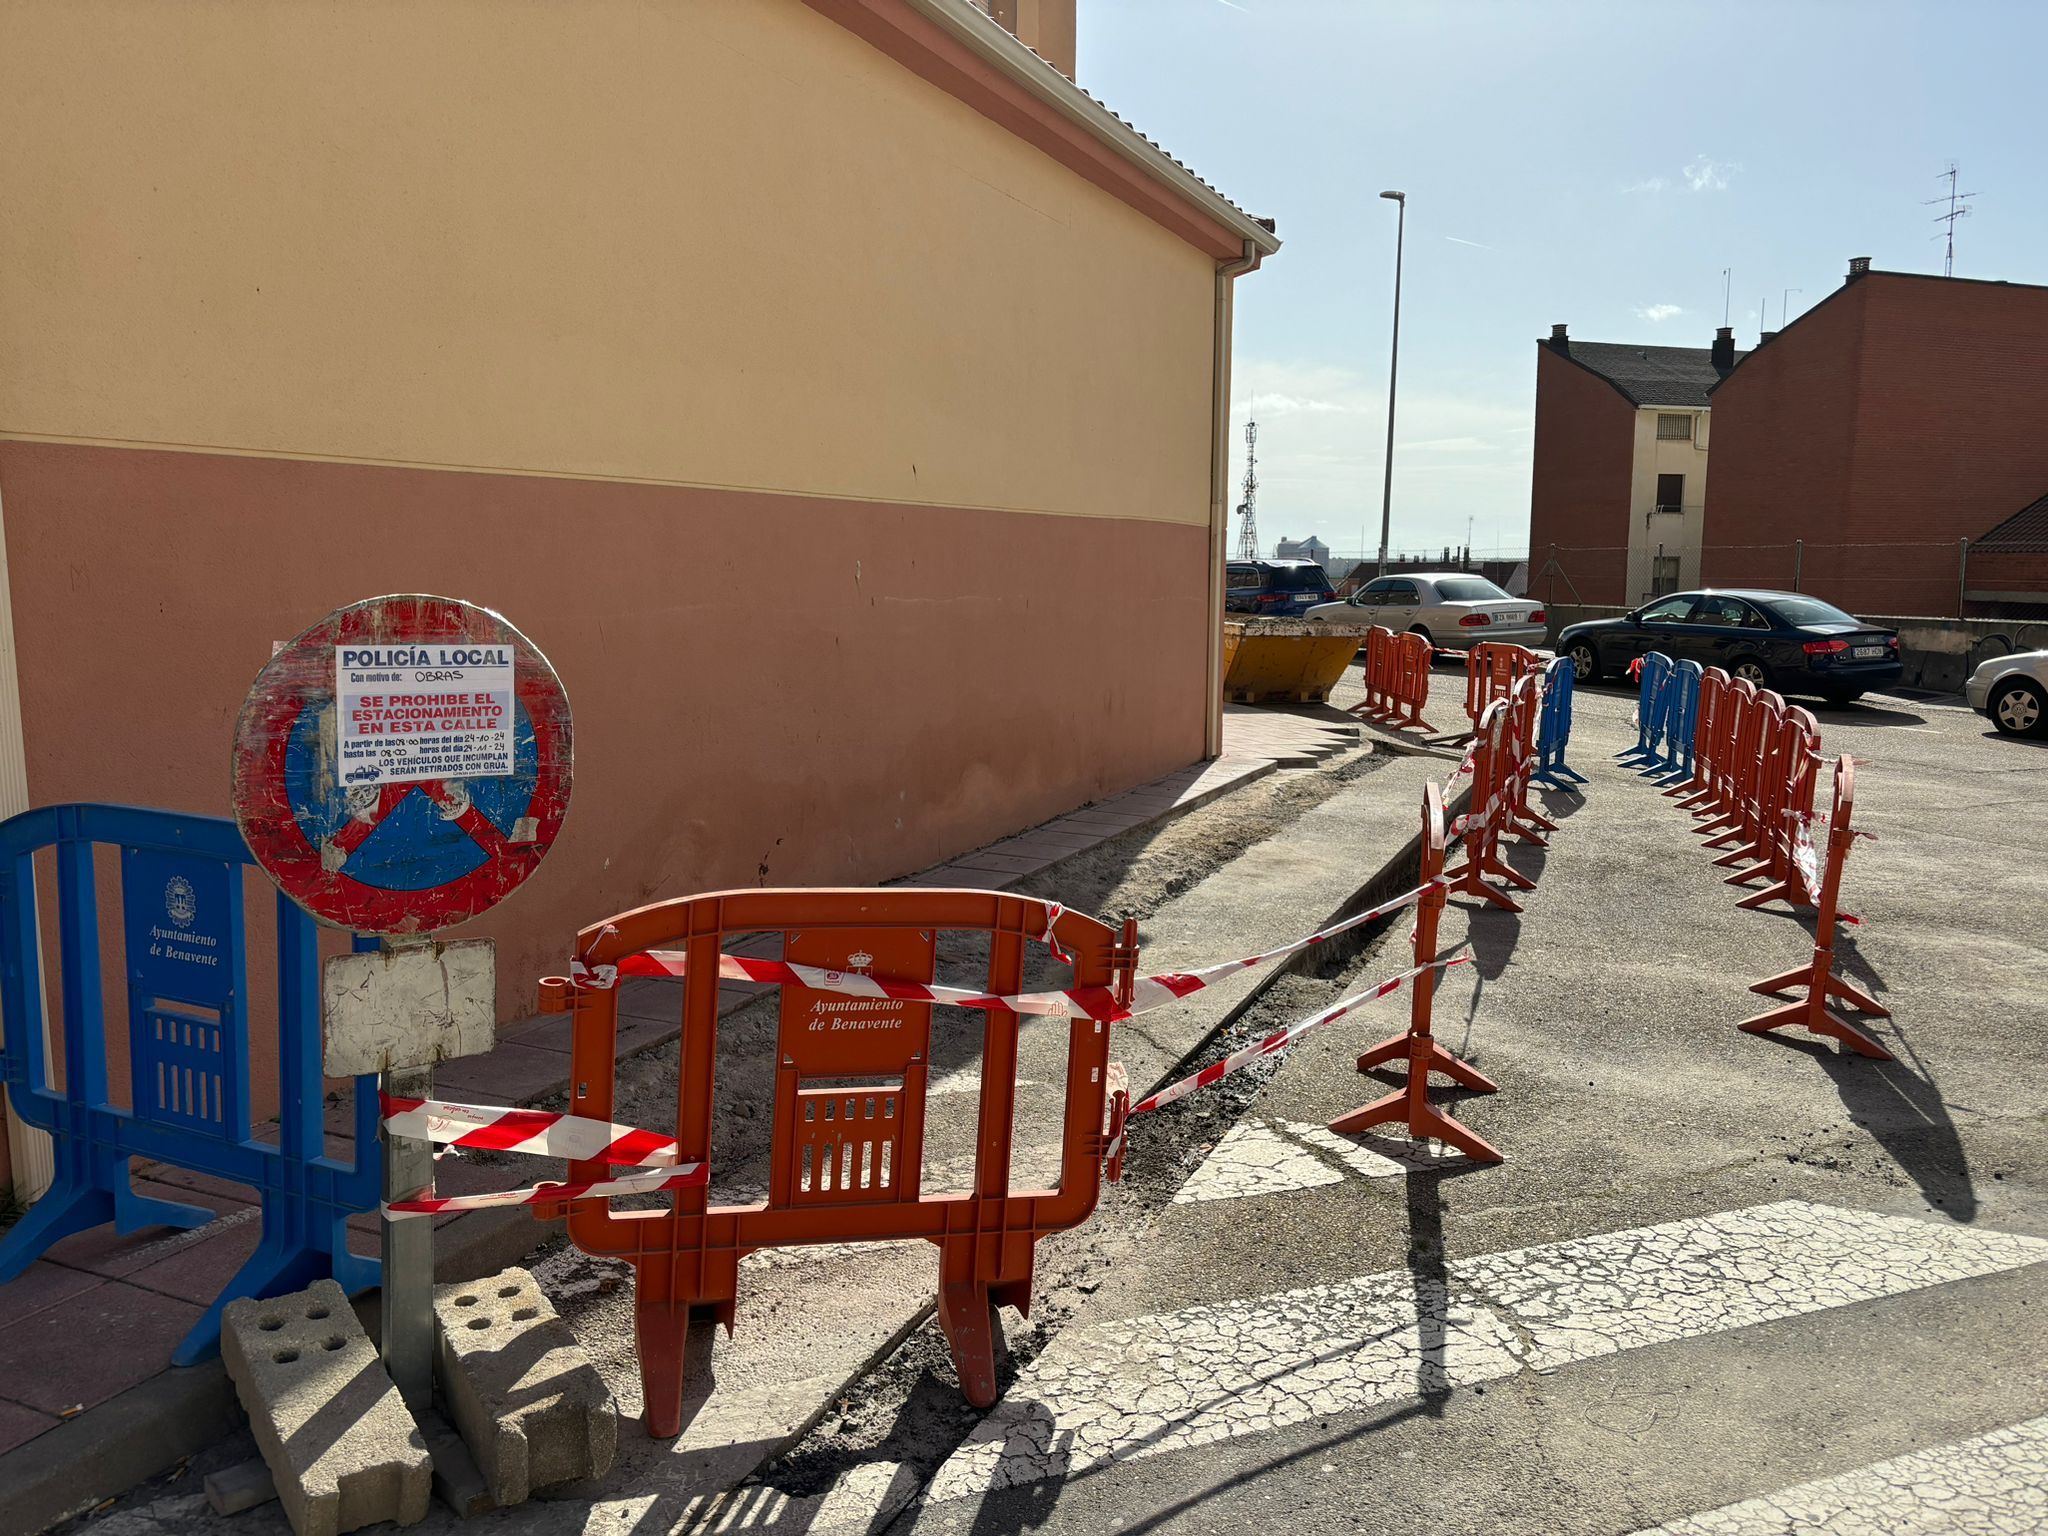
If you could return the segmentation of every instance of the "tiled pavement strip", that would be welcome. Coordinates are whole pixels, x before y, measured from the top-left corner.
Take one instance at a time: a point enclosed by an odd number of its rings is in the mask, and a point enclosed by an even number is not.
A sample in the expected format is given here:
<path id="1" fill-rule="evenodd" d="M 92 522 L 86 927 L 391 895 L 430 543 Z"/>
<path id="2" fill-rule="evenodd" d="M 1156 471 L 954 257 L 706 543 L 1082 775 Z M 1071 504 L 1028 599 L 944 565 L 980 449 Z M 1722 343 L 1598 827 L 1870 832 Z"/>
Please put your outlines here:
<path id="1" fill-rule="evenodd" d="M 123 1237 L 106 1226 L 61 1241 L 18 1280 L 0 1287 L 0 1456 L 167 1370 L 170 1352 L 255 1247 L 260 1233 L 251 1190 L 203 1175 L 161 1165 L 138 1172 L 140 1192 L 213 1208 L 221 1219 L 189 1232 L 152 1228 Z M 1359 730 L 1330 712 L 1269 711 L 1227 706 L 1224 757 L 1188 767 L 912 877 L 901 884 L 1001 888 L 1130 830 L 1175 818 L 1286 765 L 1313 762 L 1355 746 Z M 437 1092 L 485 1102 L 528 1104 L 566 1085 L 566 1040 L 555 1017 L 508 1024 L 495 1051 L 438 1068 Z M 621 1058 L 657 1048 L 678 1034 L 671 983 L 628 983 L 622 994 Z M 531 1220 L 523 1213 L 498 1211 L 436 1217 L 441 1256 L 474 1244 L 490 1268 L 509 1259 L 501 1233 Z M 483 1191 L 549 1176 L 547 1163 L 441 1160 L 436 1177 L 452 1193 Z M 353 1153 L 344 1109 L 329 1111 L 328 1153 L 346 1159 Z M 352 1246 L 367 1255 L 377 1252 L 376 1218 L 353 1218 Z M 750 1000 L 750 992 L 728 987 L 722 1006 L 727 1011 Z M 78 1347 L 85 1336 L 101 1341 L 97 1348 Z"/>

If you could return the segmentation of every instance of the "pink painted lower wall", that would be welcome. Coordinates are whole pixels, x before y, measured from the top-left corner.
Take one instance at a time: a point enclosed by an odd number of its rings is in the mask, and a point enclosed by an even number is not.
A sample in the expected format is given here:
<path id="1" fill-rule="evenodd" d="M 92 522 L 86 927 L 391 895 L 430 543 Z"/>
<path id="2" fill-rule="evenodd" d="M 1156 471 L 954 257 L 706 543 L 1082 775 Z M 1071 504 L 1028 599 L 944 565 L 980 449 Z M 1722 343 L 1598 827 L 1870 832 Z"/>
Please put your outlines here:
<path id="1" fill-rule="evenodd" d="M 753 884 L 870 883 L 924 866 L 1189 763 L 1203 755 L 1207 567 L 1206 529 L 1190 526 L 204 454 L 1 442 L 0 471 L 32 801 L 109 800 L 228 815 L 230 731 L 250 682 L 272 647 L 343 603 L 389 591 L 445 592 L 499 608 L 549 655 L 569 692 L 576 729 L 575 799 L 561 840 L 528 886 L 466 930 L 498 940 L 502 1014 L 530 1012 L 534 978 L 560 968 L 579 925 L 662 896 Z"/>

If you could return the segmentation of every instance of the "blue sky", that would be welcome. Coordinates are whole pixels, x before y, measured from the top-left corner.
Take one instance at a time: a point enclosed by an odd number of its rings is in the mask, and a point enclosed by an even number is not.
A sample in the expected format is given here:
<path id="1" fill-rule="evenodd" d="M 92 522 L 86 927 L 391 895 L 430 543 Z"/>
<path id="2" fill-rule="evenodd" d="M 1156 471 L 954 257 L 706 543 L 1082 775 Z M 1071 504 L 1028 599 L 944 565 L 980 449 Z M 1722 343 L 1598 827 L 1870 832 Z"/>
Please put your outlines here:
<path id="1" fill-rule="evenodd" d="M 1465 542 L 1518 551 L 1526 545 L 1535 339 L 1561 320 L 1583 339 L 1705 346 L 1723 319 L 1723 268 L 1733 268 L 1731 318 L 1741 347 L 1780 323 L 1784 289 L 1794 317 L 1838 287 L 1850 256 L 1870 255 L 1879 268 L 1940 271 L 1934 199 L 1947 162 L 1958 161 L 1977 210 L 1957 227 L 1957 275 L 2048 282 L 2048 119 L 2043 119 L 2040 62 L 2048 48 L 2048 4 L 1962 0 L 1947 5 L 1801 0 L 1603 4 L 1540 0 L 1080 0 L 1080 81 L 1249 211 L 1277 218 L 1284 249 L 1237 288 L 1233 485 L 1242 473 L 1242 424 L 1254 404 L 1259 422 L 1261 542 L 1316 532 L 1342 556 L 1378 539 L 1395 211 L 1380 189 L 1409 193 L 1394 488 L 1394 545 L 1421 549 Z"/>

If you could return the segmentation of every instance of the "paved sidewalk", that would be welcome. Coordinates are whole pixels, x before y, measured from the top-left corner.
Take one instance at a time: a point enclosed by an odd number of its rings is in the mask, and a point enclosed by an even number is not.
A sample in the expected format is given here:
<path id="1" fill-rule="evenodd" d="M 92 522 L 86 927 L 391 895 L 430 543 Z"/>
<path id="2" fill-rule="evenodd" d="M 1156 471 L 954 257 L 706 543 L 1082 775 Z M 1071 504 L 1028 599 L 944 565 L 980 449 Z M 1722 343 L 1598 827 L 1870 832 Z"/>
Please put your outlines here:
<path id="1" fill-rule="evenodd" d="M 178 1372 L 168 1365 L 171 1351 L 257 1245 L 260 1230 L 253 1190 L 186 1170 L 152 1165 L 136 1175 L 139 1192 L 210 1207 L 220 1219 L 188 1232 L 151 1228 L 123 1237 L 107 1226 L 67 1238 L 0 1292 L 0 1511 L 31 1457 L 45 1483 L 70 1458 L 100 1454 L 113 1441 L 132 1440 L 137 1421 L 184 1420 L 199 1441 L 234 1417 L 218 1361 Z M 1004 888 L 1139 827 L 1165 823 L 1286 766 L 1311 762 L 1357 746 L 1358 730 L 1331 712 L 1266 710 L 1226 708 L 1225 753 L 917 875 L 903 883 Z M 435 1089 L 449 1097 L 526 1105 L 566 1087 L 568 1040 L 561 1016 L 540 1016 L 502 1027 L 495 1051 L 438 1068 Z M 437 1216 L 437 1259 L 444 1279 L 470 1278 L 515 1261 L 553 1230 L 519 1209 Z M 673 1040 L 680 1030 L 676 983 L 637 979 L 622 987 L 619 1057 L 641 1056 Z M 443 1193 L 481 1192 L 549 1176 L 530 1162 L 449 1159 L 436 1167 Z M 345 1160 L 354 1156 L 346 1107 L 332 1106 L 328 1114 L 328 1154 Z M 378 1221 L 367 1214 L 351 1220 L 351 1248 L 372 1257 L 379 1251 Z M 727 987 L 721 1009 L 727 1013 L 751 1000 L 754 988 Z M 766 946 L 741 943 L 739 951 L 765 955 Z"/>

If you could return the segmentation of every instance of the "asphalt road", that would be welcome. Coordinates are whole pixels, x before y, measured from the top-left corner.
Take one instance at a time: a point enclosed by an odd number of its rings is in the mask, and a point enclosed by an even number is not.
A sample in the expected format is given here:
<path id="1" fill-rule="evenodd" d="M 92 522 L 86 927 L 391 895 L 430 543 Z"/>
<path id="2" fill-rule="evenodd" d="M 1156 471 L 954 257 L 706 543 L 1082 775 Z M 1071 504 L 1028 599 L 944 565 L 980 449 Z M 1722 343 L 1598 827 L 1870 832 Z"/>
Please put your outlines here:
<path id="1" fill-rule="evenodd" d="M 676 1528 L 792 1532 L 1253 1531 L 1731 1536 L 1802 1532 L 2033 1532 L 2048 1529 L 2048 1154 L 2042 1133 L 2048 1020 L 2038 976 L 2048 895 L 2048 748 L 1999 738 L 1957 702 L 1880 699 L 1820 714 L 1826 749 L 1859 760 L 1859 826 L 1843 904 L 1866 920 L 1841 938 L 1843 971 L 1893 1010 L 1869 1027 L 1900 1059 L 1870 1063 L 1809 1039 L 1744 1035 L 1734 1024 L 1765 1006 L 1747 984 L 1810 953 L 1810 922 L 1784 909 L 1742 913 L 1675 805 L 1611 760 L 1632 735 L 1626 691 L 1581 691 L 1571 761 L 1593 779 L 1582 796 L 1544 796 L 1559 832 L 1510 858 L 1539 879 L 1519 917 L 1454 902 L 1443 940 L 1468 941 L 1474 963 L 1449 974 L 1435 1010 L 1438 1037 L 1498 1081 L 1499 1093 L 1433 1095 L 1507 1155 L 1493 1168 L 1395 1138 L 1336 1138 L 1325 1123 L 1402 1080 L 1355 1071 L 1357 1052 L 1405 1023 L 1399 995 L 1296 1045 L 1272 1073 L 1194 1096 L 1134 1125 L 1128 1183 L 1071 1246 L 1046 1256 L 1030 1346 L 990 1415 L 962 1412 L 937 1339 L 913 1335 L 755 1485 L 707 1508 L 678 1497 L 693 1480 L 636 1456 L 626 1478 L 489 1519 L 494 1529 L 663 1536 Z M 1291 928 L 1390 834 L 1363 807 L 1431 766 L 1413 760 L 1228 859 L 1147 917 L 1161 960 Z M 1246 1037 L 1408 964 L 1404 923 L 1333 976 L 1290 977 L 1235 1029 Z M 190 1492 L 157 1492 L 100 1521 L 97 1536 L 215 1530 Z M 793 1271 L 788 1306 L 830 1328 L 814 1275 Z M 846 1296 L 878 1323 L 872 1254 Z M 1463 680 L 1443 672 L 1432 718 L 1455 720 Z M 216 1528 L 276 1529 L 275 1506 Z"/>
<path id="2" fill-rule="evenodd" d="M 1319 1127 L 1399 1078 L 1361 1079 L 1350 1058 L 1401 1022 L 1397 1009 L 1337 1025 L 1298 1047 L 1170 1209 L 892 1529 L 924 1532 L 1360 1530 L 1391 1533 L 2030 1532 L 2048 1528 L 2048 1157 L 2043 1141 L 2042 913 L 2048 912 L 2048 757 L 2038 745 L 2001 739 L 1957 703 L 1882 699 L 1821 714 L 1826 750 L 1859 759 L 1859 825 L 1843 903 L 1866 920 L 1842 940 L 1843 969 L 1893 1010 L 1870 1027 L 1899 1060 L 1871 1063 L 1812 1039 L 1746 1036 L 1733 1025 L 1764 1006 L 1746 983 L 1803 959 L 1811 930 L 1789 912 L 1741 913 L 1673 804 L 1615 765 L 1632 699 L 1616 689 L 1581 693 L 1572 759 L 1593 778 L 1583 798 L 1549 797 L 1561 830 L 1513 861 L 1541 877 L 1521 916 L 1467 909 L 1445 932 L 1469 934 L 1477 965 L 1449 974 L 1436 1011 L 1438 1035 L 1499 1081 L 1497 1095 L 1436 1094 L 1508 1157 L 1499 1168 L 1403 1166 L 1399 1141 L 1338 1142 Z M 1397 968 L 1392 941 L 1358 975 Z"/>

